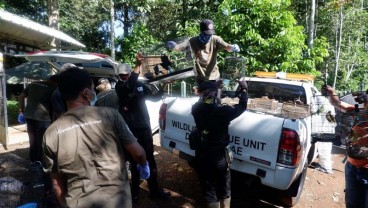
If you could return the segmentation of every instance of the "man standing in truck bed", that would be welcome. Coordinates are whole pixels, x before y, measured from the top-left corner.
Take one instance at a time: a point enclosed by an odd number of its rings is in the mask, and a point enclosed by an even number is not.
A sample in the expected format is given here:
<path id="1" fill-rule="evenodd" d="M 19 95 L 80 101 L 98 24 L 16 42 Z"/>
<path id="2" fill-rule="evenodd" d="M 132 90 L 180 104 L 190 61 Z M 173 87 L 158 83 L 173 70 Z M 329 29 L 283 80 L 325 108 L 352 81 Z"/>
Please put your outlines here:
<path id="1" fill-rule="evenodd" d="M 200 82 L 206 80 L 217 81 L 220 77 L 220 73 L 217 64 L 217 55 L 218 51 L 223 50 L 230 52 L 238 52 L 241 50 L 237 44 L 232 45 L 227 43 L 219 36 L 215 35 L 214 22 L 209 19 L 204 19 L 200 24 L 200 35 L 190 38 L 189 42 L 185 42 L 178 44 L 172 41 L 167 41 L 166 47 L 175 51 L 181 51 L 185 50 L 189 45 L 194 56 L 195 71 L 197 75 L 197 84 L 199 85 Z"/>

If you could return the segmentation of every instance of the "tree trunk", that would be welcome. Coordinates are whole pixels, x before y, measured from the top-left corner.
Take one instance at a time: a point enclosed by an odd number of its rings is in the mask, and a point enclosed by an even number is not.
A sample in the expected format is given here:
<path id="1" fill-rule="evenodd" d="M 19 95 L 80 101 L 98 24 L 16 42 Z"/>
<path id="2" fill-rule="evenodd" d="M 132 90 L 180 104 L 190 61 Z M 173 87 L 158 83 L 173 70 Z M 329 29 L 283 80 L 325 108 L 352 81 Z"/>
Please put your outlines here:
<path id="1" fill-rule="evenodd" d="M 308 17 L 308 8 L 307 4 L 308 6 L 308 2 L 309 1 L 305 0 L 305 17 L 304 15 L 305 19 L 305 27 L 306 31 L 309 31 L 309 25 L 308 22 L 309 24 Z"/>
<path id="2" fill-rule="evenodd" d="M 337 37 L 335 53 L 335 62 L 334 77 L 333 88 L 337 87 L 336 86 L 337 79 L 337 75 L 339 67 L 340 52 L 341 48 L 342 36 L 343 18 L 343 7 L 341 4 L 340 8 L 339 17 L 339 22 L 337 30 Z"/>
<path id="3" fill-rule="evenodd" d="M 124 4 L 123 13 L 124 11 L 124 20 L 123 18 L 124 26 L 124 36 L 128 35 L 129 33 L 130 22 L 129 13 L 129 8 L 127 4 Z"/>
<path id="4" fill-rule="evenodd" d="M 311 0 L 310 15 L 309 22 L 308 39 L 308 55 L 310 55 L 310 52 L 313 46 L 314 38 L 314 28 L 315 14 L 316 4 L 315 0 Z"/>
<path id="5" fill-rule="evenodd" d="M 110 44 L 111 56 L 114 61 L 115 59 L 115 27 L 115 18 L 114 13 L 115 15 L 114 5 L 114 1 L 112 0 L 110 0 Z"/>
<path id="6" fill-rule="evenodd" d="M 186 28 L 187 17 L 188 9 L 188 2 L 187 0 L 183 0 L 182 3 L 182 12 L 183 16 L 182 14 L 183 17 L 181 21 L 181 24 L 184 29 Z"/>
<path id="7" fill-rule="evenodd" d="M 49 0 L 47 1 L 48 15 L 48 21 L 49 27 L 59 30 L 59 0 Z M 61 46 L 60 40 L 56 40 L 55 37 L 50 44 L 53 48 L 56 48 L 56 50 L 60 50 L 60 44 Z"/>

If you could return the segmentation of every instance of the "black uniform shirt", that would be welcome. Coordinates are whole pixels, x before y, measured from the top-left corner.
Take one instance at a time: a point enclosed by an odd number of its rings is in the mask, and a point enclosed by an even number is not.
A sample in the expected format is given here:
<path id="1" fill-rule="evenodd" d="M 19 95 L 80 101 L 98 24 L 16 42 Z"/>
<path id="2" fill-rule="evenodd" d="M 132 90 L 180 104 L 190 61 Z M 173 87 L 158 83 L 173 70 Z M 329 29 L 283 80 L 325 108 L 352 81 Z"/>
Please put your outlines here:
<path id="1" fill-rule="evenodd" d="M 221 150 L 229 144 L 228 127 L 231 121 L 240 115 L 246 110 L 247 104 L 247 94 L 243 92 L 239 98 L 239 104 L 232 106 L 220 106 L 216 104 L 207 104 L 202 102 L 201 100 L 194 104 L 192 108 L 192 114 L 194 118 L 196 125 L 197 129 L 202 130 L 208 131 L 207 142 L 207 146 L 206 150 L 215 150 Z"/>
<path id="2" fill-rule="evenodd" d="M 119 98 L 119 112 L 120 112 L 130 128 L 150 128 L 150 120 L 146 104 L 145 103 L 145 99 L 161 99 L 163 91 L 158 89 L 152 85 L 147 85 L 142 83 L 138 81 L 139 74 L 132 72 L 129 78 L 126 83 L 120 81 L 116 84 L 115 89 Z"/>

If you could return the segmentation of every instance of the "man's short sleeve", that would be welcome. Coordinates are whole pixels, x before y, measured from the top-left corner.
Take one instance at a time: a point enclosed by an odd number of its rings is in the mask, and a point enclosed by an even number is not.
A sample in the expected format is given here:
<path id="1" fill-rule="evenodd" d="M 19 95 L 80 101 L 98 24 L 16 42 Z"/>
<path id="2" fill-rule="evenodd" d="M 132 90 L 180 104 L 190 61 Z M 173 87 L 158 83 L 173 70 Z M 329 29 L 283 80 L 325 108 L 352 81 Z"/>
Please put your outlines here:
<path id="1" fill-rule="evenodd" d="M 213 35 L 214 40 L 216 45 L 217 45 L 218 49 L 222 49 L 220 50 L 224 49 L 230 45 L 231 44 L 226 43 L 221 37 Z"/>
<path id="2" fill-rule="evenodd" d="M 189 46 L 190 46 L 189 41 L 190 40 L 186 40 L 184 41 L 181 43 L 180 43 L 177 45 L 175 50 L 178 51 L 186 51 Z"/>
<path id="3" fill-rule="evenodd" d="M 49 132 L 51 131 L 50 127 L 45 133 L 43 138 L 43 142 L 42 146 L 43 148 L 44 172 L 48 173 L 53 172 L 57 172 L 56 156 L 55 153 L 57 148 L 55 144 L 57 143 L 55 141 L 54 143 L 54 138 L 51 137 Z"/>

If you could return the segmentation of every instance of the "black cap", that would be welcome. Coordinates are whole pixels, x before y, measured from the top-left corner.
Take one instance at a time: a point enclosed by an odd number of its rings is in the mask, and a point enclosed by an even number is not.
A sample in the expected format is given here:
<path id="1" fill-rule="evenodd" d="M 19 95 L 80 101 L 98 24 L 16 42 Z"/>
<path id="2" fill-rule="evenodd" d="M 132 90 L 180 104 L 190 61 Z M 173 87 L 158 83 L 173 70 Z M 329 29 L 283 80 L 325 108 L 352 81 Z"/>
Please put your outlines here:
<path id="1" fill-rule="evenodd" d="M 217 86 L 216 82 L 208 81 L 203 81 L 203 82 L 199 84 L 198 88 L 198 92 L 201 93 L 207 90 L 216 90 L 217 92 Z"/>
<path id="2" fill-rule="evenodd" d="M 211 35 L 215 34 L 214 26 L 214 22 L 212 20 L 208 19 L 204 19 L 200 24 L 200 31 L 205 33 L 209 35 Z"/>

